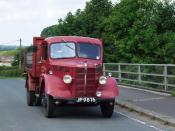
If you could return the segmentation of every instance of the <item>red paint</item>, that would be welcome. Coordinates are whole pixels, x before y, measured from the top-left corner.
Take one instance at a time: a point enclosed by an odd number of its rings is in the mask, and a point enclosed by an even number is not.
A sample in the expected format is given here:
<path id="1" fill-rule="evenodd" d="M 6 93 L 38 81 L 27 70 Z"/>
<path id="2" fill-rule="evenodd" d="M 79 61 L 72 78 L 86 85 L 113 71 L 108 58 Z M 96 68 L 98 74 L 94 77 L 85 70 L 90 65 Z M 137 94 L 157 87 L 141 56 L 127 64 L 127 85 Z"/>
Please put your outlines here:
<path id="1" fill-rule="evenodd" d="M 32 68 L 27 68 L 29 67 L 25 66 L 25 70 L 28 74 L 29 90 L 34 90 L 39 94 L 43 87 L 43 82 L 45 87 L 44 89 L 48 95 L 50 95 L 56 98 L 68 99 L 80 97 L 96 97 L 96 92 L 101 90 L 102 94 L 103 95 L 99 98 L 108 99 L 114 98 L 119 95 L 119 93 L 117 83 L 115 79 L 111 77 L 107 77 L 107 84 L 103 86 L 104 85 L 100 85 L 98 81 L 100 76 L 102 76 L 102 72 L 103 52 L 103 45 L 101 40 L 92 38 L 85 37 L 69 36 L 57 36 L 55 37 L 46 38 L 38 37 L 34 37 L 34 41 L 33 39 L 34 44 L 33 45 L 37 47 L 37 52 L 33 52 L 32 57 Z M 80 42 L 99 45 L 101 49 L 101 57 L 99 60 L 95 60 L 83 58 L 77 58 L 79 57 L 64 59 L 51 59 L 50 55 L 50 46 L 52 43 L 56 43 L 63 42 L 71 42 L 78 43 Z M 73 80 L 71 84 L 65 84 L 63 81 L 63 76 L 67 74 L 71 76 L 72 76 Z M 87 63 L 87 76 L 86 78 L 87 84 L 85 88 L 84 84 L 85 79 L 84 77 L 84 63 Z M 47 46 L 47 50 L 48 57 L 45 61 L 43 58 L 44 53 L 43 51 L 44 47 L 43 45 Z M 48 72 L 50 71 L 54 72 L 51 76 Z"/>
<path id="2" fill-rule="evenodd" d="M 116 81 L 113 77 L 107 77 L 107 84 L 103 86 L 99 84 L 98 87 L 98 89 L 97 90 L 102 92 L 102 94 L 101 98 L 114 98 L 119 95 L 119 93 L 118 86 L 116 85 L 118 85 Z"/>

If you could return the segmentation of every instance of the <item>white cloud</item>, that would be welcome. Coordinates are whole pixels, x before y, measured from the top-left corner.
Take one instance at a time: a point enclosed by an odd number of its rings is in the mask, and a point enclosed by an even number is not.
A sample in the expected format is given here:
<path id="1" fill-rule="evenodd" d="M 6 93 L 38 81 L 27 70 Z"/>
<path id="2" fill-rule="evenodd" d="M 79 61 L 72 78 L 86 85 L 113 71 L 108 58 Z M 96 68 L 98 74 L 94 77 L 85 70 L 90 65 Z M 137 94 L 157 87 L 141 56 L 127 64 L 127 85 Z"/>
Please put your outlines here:
<path id="1" fill-rule="evenodd" d="M 78 9 L 83 9 L 87 0 L 0 0 L 0 44 L 8 41 L 12 41 L 21 38 L 25 41 L 33 42 L 32 41 L 32 37 L 35 36 L 39 36 L 43 28 L 57 23 L 58 18 L 64 18 L 65 16 L 69 11 L 74 12 Z M 111 0 L 114 1 L 118 1 L 116 0 Z"/>

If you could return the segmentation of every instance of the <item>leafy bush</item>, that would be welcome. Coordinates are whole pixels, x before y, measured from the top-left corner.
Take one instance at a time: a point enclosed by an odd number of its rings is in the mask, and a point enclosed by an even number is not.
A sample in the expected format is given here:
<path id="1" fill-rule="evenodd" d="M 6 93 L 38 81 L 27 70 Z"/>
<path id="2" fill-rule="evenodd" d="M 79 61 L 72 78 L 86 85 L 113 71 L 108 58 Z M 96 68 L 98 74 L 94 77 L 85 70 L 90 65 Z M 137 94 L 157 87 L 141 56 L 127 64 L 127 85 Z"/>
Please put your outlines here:
<path id="1" fill-rule="evenodd" d="M 0 67 L 0 76 L 3 77 L 21 77 L 23 74 L 23 69 L 19 69 L 16 67 L 8 67 L 2 66 L 4 67 Z"/>
<path id="2" fill-rule="evenodd" d="M 172 93 L 172 97 L 173 95 L 175 98 L 175 91 L 173 91 Z"/>

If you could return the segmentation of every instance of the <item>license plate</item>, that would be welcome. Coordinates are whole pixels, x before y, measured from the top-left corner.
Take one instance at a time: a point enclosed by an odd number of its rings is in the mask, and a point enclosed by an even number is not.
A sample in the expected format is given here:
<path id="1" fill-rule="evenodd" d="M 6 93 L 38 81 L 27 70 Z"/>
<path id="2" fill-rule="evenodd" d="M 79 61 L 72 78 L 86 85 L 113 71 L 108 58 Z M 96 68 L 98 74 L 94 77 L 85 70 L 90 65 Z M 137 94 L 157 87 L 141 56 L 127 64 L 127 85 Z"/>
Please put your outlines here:
<path id="1" fill-rule="evenodd" d="M 80 103 L 95 103 L 96 101 L 96 99 L 92 97 L 81 97 L 77 99 L 77 102 Z"/>

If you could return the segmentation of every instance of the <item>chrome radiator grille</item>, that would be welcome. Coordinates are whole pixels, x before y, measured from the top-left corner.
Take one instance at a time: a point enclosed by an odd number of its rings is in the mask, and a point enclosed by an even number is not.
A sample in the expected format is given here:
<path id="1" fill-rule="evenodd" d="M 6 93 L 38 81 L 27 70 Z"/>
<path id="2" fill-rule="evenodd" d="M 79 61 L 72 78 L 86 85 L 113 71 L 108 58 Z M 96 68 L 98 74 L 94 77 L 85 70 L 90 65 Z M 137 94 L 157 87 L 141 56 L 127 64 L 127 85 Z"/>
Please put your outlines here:
<path id="1" fill-rule="evenodd" d="M 75 93 L 76 97 L 85 96 L 95 96 L 98 82 L 98 80 L 96 80 L 96 74 L 97 76 L 96 69 L 94 68 L 87 68 L 87 72 L 85 69 L 86 68 L 76 68 L 75 73 L 75 82 L 74 80 Z M 85 76 L 86 74 L 86 78 Z"/>

